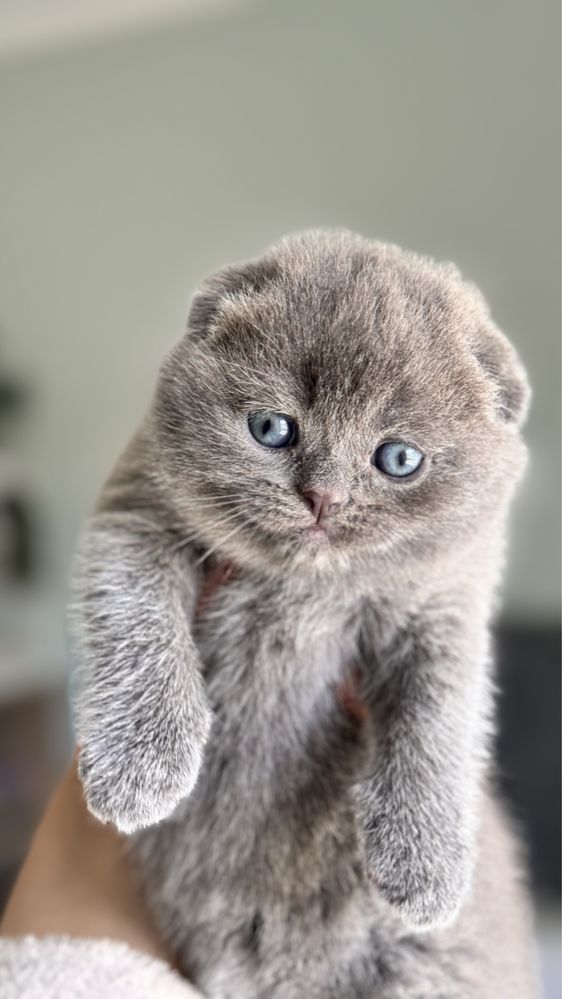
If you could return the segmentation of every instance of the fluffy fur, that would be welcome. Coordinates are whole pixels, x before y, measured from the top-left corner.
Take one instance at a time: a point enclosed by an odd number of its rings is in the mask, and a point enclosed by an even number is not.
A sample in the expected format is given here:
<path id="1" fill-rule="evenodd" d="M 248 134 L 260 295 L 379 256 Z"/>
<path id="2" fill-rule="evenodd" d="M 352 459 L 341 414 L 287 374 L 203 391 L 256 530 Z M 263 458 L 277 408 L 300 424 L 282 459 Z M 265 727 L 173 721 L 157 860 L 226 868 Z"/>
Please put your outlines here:
<path id="1" fill-rule="evenodd" d="M 526 379 L 514 351 L 493 323 L 481 295 L 454 268 L 345 233 L 315 232 L 285 240 L 257 261 L 219 271 L 195 296 L 186 334 L 163 363 L 151 411 L 105 487 L 85 534 L 76 577 L 82 679 L 75 706 L 81 775 L 90 811 L 127 833 L 157 919 L 183 970 L 212 999 L 351 997 L 458 999 L 533 995 L 526 909 L 511 845 L 489 788 L 487 761 L 492 719 L 489 620 L 501 564 L 506 511 L 526 456 L 519 432 L 529 399 Z M 258 445 L 248 430 L 248 413 L 262 409 L 287 413 L 299 423 L 296 446 L 275 451 Z M 415 444 L 426 456 L 419 472 L 402 482 L 387 478 L 370 463 L 377 444 L 396 439 Z M 301 493 L 310 489 L 338 494 L 339 503 L 323 533 L 308 531 L 313 516 Z M 195 610 L 204 578 L 228 559 L 236 573 Z"/>

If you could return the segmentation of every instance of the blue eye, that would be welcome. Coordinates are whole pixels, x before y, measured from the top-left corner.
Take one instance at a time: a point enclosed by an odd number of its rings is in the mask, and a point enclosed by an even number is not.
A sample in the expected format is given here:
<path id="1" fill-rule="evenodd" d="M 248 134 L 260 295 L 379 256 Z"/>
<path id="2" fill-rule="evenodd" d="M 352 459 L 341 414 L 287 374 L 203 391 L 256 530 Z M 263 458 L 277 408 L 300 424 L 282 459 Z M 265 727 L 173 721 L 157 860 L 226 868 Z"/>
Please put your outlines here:
<path id="1" fill-rule="evenodd" d="M 281 448 L 293 445 L 297 438 L 297 425 L 291 418 L 284 414 L 271 411 L 260 411 L 249 415 L 248 420 L 249 428 L 254 438 L 262 445 L 269 448 Z"/>
<path id="2" fill-rule="evenodd" d="M 405 478 L 411 475 L 421 466 L 423 459 L 422 453 L 416 448 L 401 441 L 390 441 L 379 446 L 372 457 L 372 462 L 377 469 L 389 476 L 395 478 Z"/>

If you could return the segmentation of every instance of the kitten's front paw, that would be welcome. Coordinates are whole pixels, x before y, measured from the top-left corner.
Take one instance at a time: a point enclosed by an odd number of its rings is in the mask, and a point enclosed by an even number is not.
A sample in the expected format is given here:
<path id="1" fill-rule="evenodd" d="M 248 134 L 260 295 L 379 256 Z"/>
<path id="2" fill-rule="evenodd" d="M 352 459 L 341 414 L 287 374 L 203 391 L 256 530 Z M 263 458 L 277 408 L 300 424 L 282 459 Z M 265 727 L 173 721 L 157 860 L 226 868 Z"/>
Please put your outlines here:
<path id="1" fill-rule="evenodd" d="M 78 770 L 88 808 L 100 821 L 113 823 L 121 832 L 132 833 L 141 828 L 155 824 L 171 814 L 180 801 L 190 794 L 195 784 L 202 764 L 204 747 L 210 730 L 211 714 L 206 706 L 201 706 L 187 730 L 172 721 L 143 732 L 142 722 L 136 727 L 133 720 L 117 719 L 96 734 L 89 732 L 89 738 L 81 740 L 78 764 Z"/>
<path id="2" fill-rule="evenodd" d="M 368 871 L 380 894 L 399 911 L 406 924 L 421 929 L 430 929 L 450 925 L 457 915 L 465 896 L 470 880 L 470 851 L 459 840 L 454 829 L 440 829 L 438 833 L 410 823 L 401 823 L 389 816 L 369 822 L 365 831 L 365 846 Z"/>

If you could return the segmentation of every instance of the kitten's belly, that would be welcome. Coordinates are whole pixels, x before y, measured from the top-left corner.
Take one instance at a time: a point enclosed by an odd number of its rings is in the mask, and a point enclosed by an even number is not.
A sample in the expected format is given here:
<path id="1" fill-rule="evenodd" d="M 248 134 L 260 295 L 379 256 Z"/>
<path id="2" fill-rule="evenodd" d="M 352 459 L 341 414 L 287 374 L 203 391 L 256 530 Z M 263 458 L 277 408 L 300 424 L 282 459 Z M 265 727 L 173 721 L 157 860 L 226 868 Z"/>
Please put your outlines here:
<path id="1" fill-rule="evenodd" d="M 303 975 L 318 983 L 318 996 L 331 994 L 321 982 L 330 964 L 351 959 L 366 942 L 372 897 L 361 862 L 351 787 L 365 763 L 364 744 L 335 696 L 337 685 L 353 657 L 353 639 L 344 637 L 344 614 L 320 620 L 317 612 L 312 619 L 285 594 L 258 597 L 238 586 L 226 593 L 198 631 L 198 641 L 207 669 L 207 685 L 216 716 L 196 790 L 171 819 L 136 837 L 135 846 L 153 906 L 167 938 L 179 952 L 182 966 L 210 997 L 276 996 L 274 977 L 286 983 L 278 995 L 288 996 L 291 974 L 301 983 L 294 995 L 302 995 Z"/>

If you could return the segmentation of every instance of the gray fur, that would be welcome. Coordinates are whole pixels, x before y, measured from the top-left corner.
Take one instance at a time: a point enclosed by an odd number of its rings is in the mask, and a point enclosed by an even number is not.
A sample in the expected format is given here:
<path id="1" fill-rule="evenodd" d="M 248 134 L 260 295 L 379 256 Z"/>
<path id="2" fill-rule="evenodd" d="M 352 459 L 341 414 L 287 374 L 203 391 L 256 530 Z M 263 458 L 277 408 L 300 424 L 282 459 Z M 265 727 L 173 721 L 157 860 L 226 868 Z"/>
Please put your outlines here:
<path id="1" fill-rule="evenodd" d="M 81 775 L 89 808 L 128 833 L 150 903 L 183 969 L 210 998 L 377 997 L 381 999 L 533 995 L 526 906 L 511 845 L 489 791 L 488 755 L 493 713 L 488 627 L 501 565 L 507 506 L 526 459 L 519 432 L 529 400 L 525 375 L 511 346 L 493 324 L 481 295 L 454 268 L 345 233 L 312 233 L 285 240 L 260 259 L 211 277 L 195 297 L 186 334 L 163 363 L 151 411 L 109 480 L 87 528 L 76 572 L 76 616 L 81 645 L 81 682 L 75 711 Z M 402 483 L 388 480 L 369 463 L 376 445 L 393 437 L 415 443 L 426 455 L 421 473 Z M 297 446 L 281 452 L 260 447 L 247 431 L 247 413 L 259 408 L 283 411 L 299 420 Z M 330 543 L 302 534 L 312 517 L 298 489 L 337 489 L 345 499 L 330 523 Z M 208 570 L 228 558 L 238 570 L 195 617 L 196 600 Z"/>

